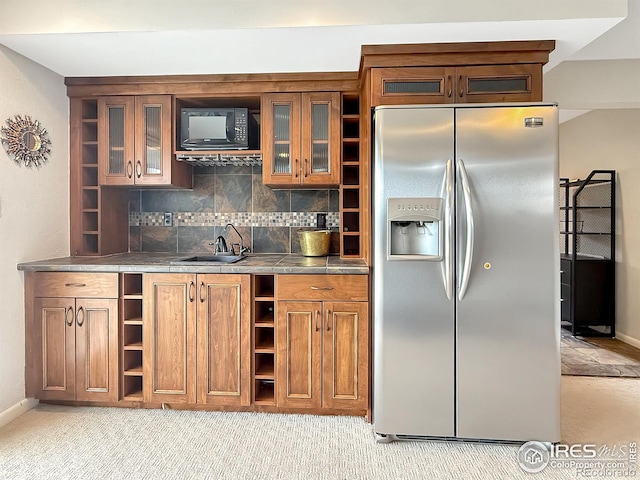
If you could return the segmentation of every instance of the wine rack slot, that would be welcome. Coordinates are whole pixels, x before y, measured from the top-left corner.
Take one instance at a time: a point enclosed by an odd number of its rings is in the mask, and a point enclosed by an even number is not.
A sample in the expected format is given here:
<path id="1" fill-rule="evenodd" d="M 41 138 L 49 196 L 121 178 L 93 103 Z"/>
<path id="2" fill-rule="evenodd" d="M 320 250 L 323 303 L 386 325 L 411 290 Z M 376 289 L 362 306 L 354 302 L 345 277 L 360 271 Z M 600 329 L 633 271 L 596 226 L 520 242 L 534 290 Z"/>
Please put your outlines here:
<path id="1" fill-rule="evenodd" d="M 360 99 L 358 93 L 344 93 L 342 98 L 342 179 L 340 191 L 340 216 L 341 232 L 340 253 L 342 258 L 360 257 L 361 253 L 360 243 L 361 239 L 360 233 L 361 183 L 360 150 Z"/>
<path id="2" fill-rule="evenodd" d="M 122 399 L 130 401 L 141 401 L 143 388 L 143 331 L 142 308 L 143 301 L 142 288 L 142 273 L 120 273 L 120 314 L 121 322 L 120 330 L 121 346 L 121 375 L 120 382 Z"/>
<path id="3" fill-rule="evenodd" d="M 266 275 L 258 274 L 253 276 L 253 299 L 254 303 L 253 332 L 253 377 L 254 381 L 253 402 L 257 405 L 275 405 L 275 363 L 275 279 L 275 275 Z"/>

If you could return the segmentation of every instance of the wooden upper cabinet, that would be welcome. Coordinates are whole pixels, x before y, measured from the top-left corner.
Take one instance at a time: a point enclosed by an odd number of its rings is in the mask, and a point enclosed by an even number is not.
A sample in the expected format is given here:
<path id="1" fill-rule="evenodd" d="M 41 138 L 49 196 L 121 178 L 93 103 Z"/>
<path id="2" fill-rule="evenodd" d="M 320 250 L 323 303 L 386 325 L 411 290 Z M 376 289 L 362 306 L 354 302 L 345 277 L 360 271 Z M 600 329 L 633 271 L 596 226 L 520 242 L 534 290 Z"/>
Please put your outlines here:
<path id="1" fill-rule="evenodd" d="M 487 102 L 531 102 L 542 101 L 542 66 L 538 64 L 518 64 L 516 65 L 472 66 L 456 68 L 457 83 L 456 88 L 457 93 L 456 102 L 472 103 Z"/>
<path id="2" fill-rule="evenodd" d="M 285 187 L 336 186 L 340 184 L 340 93 L 319 93 L 301 93 L 266 94 L 262 95 L 261 119 L 263 162 L 263 181 L 265 185 Z"/>
<path id="3" fill-rule="evenodd" d="M 438 67 L 419 67 L 373 68 L 371 75 L 372 83 L 371 94 L 372 106 L 385 105 L 428 104 L 527 102 L 542 101 L 542 70 L 540 64 L 517 64 L 509 65 Z"/>
<path id="4" fill-rule="evenodd" d="M 372 106 L 385 105 L 454 103 L 454 92 L 455 72 L 453 67 L 409 67 L 405 68 L 373 68 L 371 74 L 372 90 Z"/>
<path id="5" fill-rule="evenodd" d="M 172 139 L 171 95 L 153 95 L 149 96 L 125 96 L 101 97 L 98 102 L 99 129 L 98 133 L 99 155 L 99 185 L 145 185 L 156 186 L 171 185 L 189 187 L 191 183 L 187 165 L 181 165 L 174 161 Z"/>

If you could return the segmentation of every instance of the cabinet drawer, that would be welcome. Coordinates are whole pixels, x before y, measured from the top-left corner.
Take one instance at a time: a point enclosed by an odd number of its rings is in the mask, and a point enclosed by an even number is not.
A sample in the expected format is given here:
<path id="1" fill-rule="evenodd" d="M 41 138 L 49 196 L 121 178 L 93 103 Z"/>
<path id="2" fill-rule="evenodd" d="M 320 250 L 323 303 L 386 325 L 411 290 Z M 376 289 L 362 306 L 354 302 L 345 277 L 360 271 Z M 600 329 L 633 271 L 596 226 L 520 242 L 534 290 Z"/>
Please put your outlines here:
<path id="1" fill-rule="evenodd" d="M 49 297 L 118 298 L 118 273 L 51 272 L 40 272 L 35 275 L 34 291 L 36 297 Z"/>
<path id="2" fill-rule="evenodd" d="M 364 301 L 368 300 L 368 275 L 309 275 L 287 274 L 285 275 L 278 275 L 277 282 L 277 296 L 278 300 L 343 300 Z"/>

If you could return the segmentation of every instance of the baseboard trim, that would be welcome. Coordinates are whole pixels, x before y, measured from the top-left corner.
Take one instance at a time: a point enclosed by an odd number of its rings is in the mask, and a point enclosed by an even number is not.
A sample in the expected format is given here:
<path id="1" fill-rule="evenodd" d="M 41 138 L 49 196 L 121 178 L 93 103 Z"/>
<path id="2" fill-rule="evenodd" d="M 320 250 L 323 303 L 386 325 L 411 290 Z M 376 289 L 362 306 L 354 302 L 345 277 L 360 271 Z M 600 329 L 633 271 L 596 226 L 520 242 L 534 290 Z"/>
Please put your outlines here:
<path id="1" fill-rule="evenodd" d="M 31 409 L 38 405 L 39 401 L 33 398 L 26 398 L 2 412 L 0 412 L 0 428 L 1 428 L 14 420 Z"/>
<path id="2" fill-rule="evenodd" d="M 616 332 L 616 338 L 620 340 L 637 348 L 640 348 L 640 340 L 637 339 L 633 337 L 629 336 Z"/>

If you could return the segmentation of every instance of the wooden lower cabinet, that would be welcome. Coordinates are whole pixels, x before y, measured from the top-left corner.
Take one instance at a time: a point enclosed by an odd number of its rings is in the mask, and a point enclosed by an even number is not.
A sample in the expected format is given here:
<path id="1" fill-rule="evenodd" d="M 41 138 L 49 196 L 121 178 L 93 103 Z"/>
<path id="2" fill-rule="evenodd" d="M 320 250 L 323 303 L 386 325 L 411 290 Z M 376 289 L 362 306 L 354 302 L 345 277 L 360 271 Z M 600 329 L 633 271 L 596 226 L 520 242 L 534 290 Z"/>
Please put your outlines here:
<path id="1" fill-rule="evenodd" d="M 251 399 L 251 338 L 250 275 L 243 275 L 220 274 L 218 275 L 198 275 L 197 356 L 197 403 L 213 405 L 250 405 Z"/>
<path id="2" fill-rule="evenodd" d="M 277 404 L 282 407 L 352 409 L 363 409 L 367 407 L 368 373 L 368 307 L 366 302 L 343 302 L 319 301 L 311 302 L 289 301 L 277 301 Z"/>
<path id="3" fill-rule="evenodd" d="M 118 278 L 118 274 L 37 272 L 26 275 L 27 342 L 27 395 L 51 401 L 122 403 L 201 405 L 228 409 L 250 407 L 272 411 L 326 410 L 363 413 L 368 407 L 368 277 L 364 275 L 263 275 L 256 285 L 255 302 L 259 311 L 252 324 L 252 275 L 242 274 L 143 273 Z M 269 400 L 252 390 L 263 383 L 271 385 Z M 122 323 L 118 317 L 118 290 L 122 297 Z M 135 395 L 130 395 L 131 383 L 137 388 Z M 126 382 L 134 374 L 136 382 Z"/>
<path id="4" fill-rule="evenodd" d="M 47 298 L 35 299 L 36 335 L 41 345 L 37 389 L 35 395 L 38 399 L 49 400 L 101 401 L 107 402 L 118 401 L 118 346 L 117 299 Z"/>
<path id="5" fill-rule="evenodd" d="M 143 280 L 143 327 L 144 349 L 143 365 L 144 379 L 143 398 L 145 402 L 223 405 L 249 405 L 250 398 L 250 275 L 204 274 L 171 274 L 145 274 Z"/>

